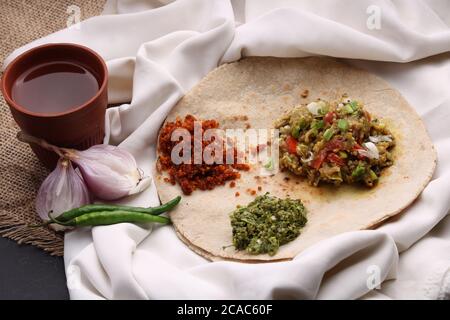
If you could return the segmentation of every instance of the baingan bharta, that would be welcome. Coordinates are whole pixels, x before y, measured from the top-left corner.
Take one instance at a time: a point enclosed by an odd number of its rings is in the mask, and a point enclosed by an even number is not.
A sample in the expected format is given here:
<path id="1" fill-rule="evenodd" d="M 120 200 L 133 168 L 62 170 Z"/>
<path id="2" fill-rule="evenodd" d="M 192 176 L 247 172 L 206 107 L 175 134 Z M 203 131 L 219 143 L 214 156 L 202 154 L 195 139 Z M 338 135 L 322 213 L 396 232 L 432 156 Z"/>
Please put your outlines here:
<path id="1" fill-rule="evenodd" d="M 291 259 L 304 249 L 319 241 L 344 232 L 372 228 L 400 212 L 413 202 L 430 180 L 436 166 L 436 154 L 423 122 L 398 91 L 376 76 L 333 59 L 320 57 L 300 58 L 282 58 L 254 57 L 223 65 L 212 71 L 177 103 L 166 119 L 166 123 L 173 123 L 190 115 L 204 121 L 214 119 L 222 129 L 279 129 L 279 171 L 275 170 L 273 174 L 261 174 L 263 167 L 268 168 L 267 162 L 258 162 L 239 172 L 231 182 L 224 180 L 209 190 L 198 189 L 185 196 L 179 206 L 170 213 L 176 233 L 192 250 L 211 260 L 231 260 L 247 262 L 265 262 Z M 297 208 L 305 208 L 298 216 L 301 221 L 295 229 L 284 238 L 277 238 L 278 232 L 262 232 L 253 234 L 268 234 L 269 243 L 275 243 L 266 250 L 260 250 L 258 239 L 247 239 L 247 233 L 251 234 L 253 221 L 264 219 L 278 219 L 284 212 L 272 215 L 260 210 L 262 202 L 269 201 L 286 211 L 284 204 L 299 200 Z M 166 170 L 155 169 L 155 181 L 161 201 L 165 202 L 184 192 Z M 293 215 L 289 215 L 285 223 L 271 223 L 266 226 L 277 228 L 289 226 Z M 236 224 L 236 219 L 255 213 L 259 218 L 245 220 L 248 224 Z M 259 203 L 255 211 L 255 198 Z"/>

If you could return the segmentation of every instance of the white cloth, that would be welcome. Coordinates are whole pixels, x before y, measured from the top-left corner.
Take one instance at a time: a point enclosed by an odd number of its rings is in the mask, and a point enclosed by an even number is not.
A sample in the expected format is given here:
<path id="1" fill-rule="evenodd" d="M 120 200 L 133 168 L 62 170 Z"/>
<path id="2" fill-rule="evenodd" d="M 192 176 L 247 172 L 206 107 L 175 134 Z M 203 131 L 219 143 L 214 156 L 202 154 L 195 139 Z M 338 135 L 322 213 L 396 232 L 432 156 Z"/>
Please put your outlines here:
<path id="1" fill-rule="evenodd" d="M 320 242 L 297 256 L 293 261 L 258 265 L 229 262 L 209 262 L 189 250 L 176 236 L 170 226 L 145 229 L 131 224 L 124 224 L 79 230 L 65 234 L 65 262 L 71 299 L 90 299 L 205 298 L 210 299 L 327 298 L 414 298 L 425 299 L 450 298 L 450 218 L 446 217 L 450 207 L 450 95 L 450 46 L 450 2 L 446 0 L 410 1 L 362 0 L 344 4 L 337 0 L 320 1 L 220 0 L 182 0 L 167 4 L 154 0 L 109 0 L 102 15 L 82 22 L 79 28 L 68 28 L 33 42 L 15 51 L 6 62 L 30 47 L 49 42 L 72 42 L 86 45 L 100 53 L 107 62 L 110 75 L 109 98 L 110 103 L 126 103 L 107 111 L 107 142 L 120 145 L 134 153 L 141 168 L 149 173 L 153 163 L 156 132 L 165 116 L 178 99 L 218 64 L 236 60 L 243 56 L 264 55 L 283 57 L 326 55 L 350 59 L 349 63 L 365 68 L 383 78 L 400 91 L 423 118 L 438 152 L 439 163 L 433 179 L 415 203 L 396 219 L 375 230 L 349 232 Z M 121 201 L 134 205 L 155 205 L 158 200 L 153 186 L 144 193 Z M 378 279 L 383 282 L 379 290 L 371 290 Z"/>

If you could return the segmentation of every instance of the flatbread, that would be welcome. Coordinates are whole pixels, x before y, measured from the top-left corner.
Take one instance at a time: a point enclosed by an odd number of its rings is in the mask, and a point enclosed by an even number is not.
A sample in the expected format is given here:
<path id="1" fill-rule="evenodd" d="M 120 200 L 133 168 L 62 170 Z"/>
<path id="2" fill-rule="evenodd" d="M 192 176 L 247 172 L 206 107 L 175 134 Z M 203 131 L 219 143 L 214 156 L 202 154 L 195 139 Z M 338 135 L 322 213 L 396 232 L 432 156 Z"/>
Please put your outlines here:
<path id="1" fill-rule="evenodd" d="M 364 102 L 365 107 L 374 117 L 383 118 L 396 138 L 396 146 L 393 151 L 394 165 L 384 170 L 377 187 L 370 189 L 360 186 L 347 186 L 335 187 L 322 184 L 318 187 L 312 187 L 303 179 L 286 172 L 279 172 L 271 177 L 259 177 L 259 167 L 254 167 L 248 172 L 241 172 L 241 178 L 236 181 L 236 187 L 232 188 L 228 184 L 209 191 L 195 190 L 192 195 L 184 196 L 177 208 L 169 213 L 177 234 L 192 250 L 211 260 L 233 260 L 249 262 L 277 261 L 291 259 L 304 249 L 319 241 L 344 232 L 371 228 L 399 213 L 415 200 L 430 180 L 436 165 L 436 152 L 421 119 L 400 94 L 383 80 L 365 71 L 354 68 L 333 59 L 317 57 L 303 58 L 282 58 L 257 57 L 243 59 L 237 62 L 223 65 L 211 72 L 196 86 L 180 100 L 170 113 L 166 121 L 173 121 L 190 113 L 200 119 L 215 119 L 219 121 L 221 128 L 271 128 L 274 121 L 297 104 L 310 102 L 319 98 L 331 101 L 338 99 L 346 92 L 351 98 Z M 308 211 L 308 222 L 298 239 L 280 247 L 276 255 L 251 255 L 243 251 L 236 251 L 232 245 L 232 232 L 229 215 L 238 205 L 245 205 L 254 199 L 247 189 L 257 190 L 258 185 L 263 189 L 256 194 L 268 193 L 283 198 L 288 197 L 302 200 Z M 161 201 L 165 202 L 183 193 L 178 185 L 173 186 L 163 180 L 167 173 L 155 171 L 155 180 Z M 302 94 L 306 89 L 310 93 L 305 99 Z M 236 192 L 240 193 L 239 197 L 234 196 Z"/>

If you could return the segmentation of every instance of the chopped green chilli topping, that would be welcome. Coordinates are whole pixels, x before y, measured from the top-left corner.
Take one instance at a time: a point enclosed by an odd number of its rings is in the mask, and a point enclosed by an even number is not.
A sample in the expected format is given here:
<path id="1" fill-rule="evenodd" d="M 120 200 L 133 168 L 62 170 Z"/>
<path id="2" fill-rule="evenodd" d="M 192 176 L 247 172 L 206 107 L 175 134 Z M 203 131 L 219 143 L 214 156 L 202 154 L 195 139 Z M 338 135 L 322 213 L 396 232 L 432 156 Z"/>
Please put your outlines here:
<path id="1" fill-rule="evenodd" d="M 238 250 L 244 250 L 250 254 L 262 254 L 266 253 L 272 256 L 275 255 L 281 245 L 285 244 L 297 238 L 307 221 L 305 208 L 300 200 L 287 199 L 282 199 L 266 194 L 257 197 L 246 206 L 241 207 L 232 212 L 230 216 L 231 222 L 234 247 Z"/>

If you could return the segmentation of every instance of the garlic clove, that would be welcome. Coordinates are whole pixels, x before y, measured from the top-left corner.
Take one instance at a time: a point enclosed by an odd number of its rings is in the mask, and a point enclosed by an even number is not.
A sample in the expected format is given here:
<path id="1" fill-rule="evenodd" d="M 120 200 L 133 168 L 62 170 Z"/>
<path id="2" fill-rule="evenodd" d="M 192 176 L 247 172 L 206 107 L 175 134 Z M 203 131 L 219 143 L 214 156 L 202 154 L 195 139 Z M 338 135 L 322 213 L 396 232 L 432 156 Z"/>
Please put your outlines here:
<path id="1" fill-rule="evenodd" d="M 150 185 L 151 177 L 143 177 L 141 171 L 138 167 L 134 157 L 127 151 L 118 147 L 109 145 L 96 145 L 84 151 L 75 151 L 69 155 L 72 161 L 77 164 L 90 190 L 97 198 L 105 200 L 114 200 L 143 191 Z"/>
<path id="2" fill-rule="evenodd" d="M 52 151 L 64 158 L 76 163 L 91 193 L 100 199 L 107 200 L 115 200 L 131 194 L 135 194 L 144 190 L 151 184 L 151 178 L 142 176 L 142 172 L 137 166 L 136 160 L 130 152 L 115 146 L 102 144 L 103 145 L 95 145 L 86 150 L 82 151 L 66 148 L 60 148 L 49 143 L 41 139 L 34 137 L 23 132 L 19 132 L 17 137 L 20 141 L 32 144 L 36 144 L 47 150 Z"/>
<path id="3" fill-rule="evenodd" d="M 44 181 L 39 189 L 36 200 L 36 210 L 41 219 L 45 221 L 49 220 L 48 215 L 50 211 L 52 217 L 56 217 L 65 211 L 91 203 L 91 198 L 87 187 L 79 172 L 73 168 L 72 163 L 66 159 L 60 159 L 57 164 L 56 168 L 49 175 Z M 56 229 L 61 229 L 61 226 L 57 226 Z"/>

